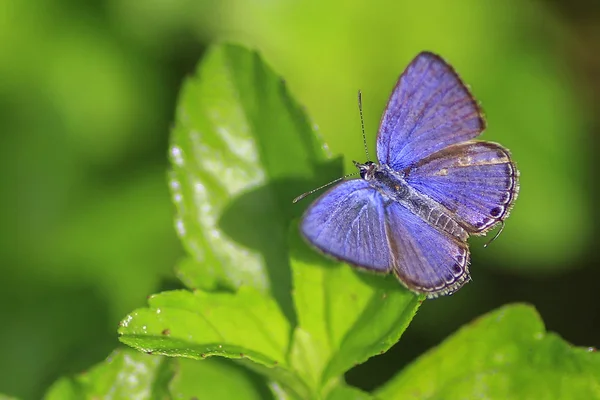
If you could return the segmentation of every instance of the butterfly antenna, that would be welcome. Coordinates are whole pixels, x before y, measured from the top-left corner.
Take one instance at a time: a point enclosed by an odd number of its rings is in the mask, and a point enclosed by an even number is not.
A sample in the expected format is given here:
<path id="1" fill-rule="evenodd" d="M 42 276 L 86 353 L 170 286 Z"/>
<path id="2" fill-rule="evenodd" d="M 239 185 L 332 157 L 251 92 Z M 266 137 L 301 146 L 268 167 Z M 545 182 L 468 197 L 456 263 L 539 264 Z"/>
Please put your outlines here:
<path id="1" fill-rule="evenodd" d="M 358 92 L 358 104 L 360 116 L 361 125 L 363 141 L 365 151 L 368 162 L 370 159 L 367 144 L 365 132 L 362 104 L 362 95 L 360 89 Z"/>
<path id="2" fill-rule="evenodd" d="M 293 203 L 296 203 L 311 194 L 331 185 L 343 180 L 347 178 L 355 175 L 359 173 L 357 172 L 349 174 L 348 174 L 319 187 L 311 190 L 297 197 L 293 200 Z"/>
<path id="3" fill-rule="evenodd" d="M 501 222 L 501 226 L 499 230 L 490 241 L 488 241 L 485 245 L 484 243 L 484 248 L 485 248 L 491 243 L 498 238 L 501 233 L 502 233 L 505 224 L 503 220 L 499 222 Z"/>
<path id="4" fill-rule="evenodd" d="M 331 185 L 358 174 L 358 172 L 348 174 L 319 187 L 302 194 L 294 199 L 292 203 L 296 203 L 311 194 Z M 370 160 L 368 150 L 365 132 L 362 105 L 362 95 L 360 89 L 358 92 L 358 102 L 361 124 L 362 134 L 364 147 L 367 159 Z"/>

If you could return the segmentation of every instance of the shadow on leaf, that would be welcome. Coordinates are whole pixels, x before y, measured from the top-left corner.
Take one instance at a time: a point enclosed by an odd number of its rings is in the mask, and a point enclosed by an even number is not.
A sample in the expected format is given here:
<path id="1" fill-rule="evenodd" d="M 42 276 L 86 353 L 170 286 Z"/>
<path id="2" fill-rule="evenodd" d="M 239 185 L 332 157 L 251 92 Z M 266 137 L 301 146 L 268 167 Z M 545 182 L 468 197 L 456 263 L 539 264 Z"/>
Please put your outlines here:
<path id="1" fill-rule="evenodd" d="M 274 181 L 266 185 L 255 188 L 231 200 L 218 221 L 218 225 L 228 237 L 243 246 L 259 252 L 263 257 L 268 273 L 268 279 L 271 285 L 271 293 L 279 304 L 286 317 L 294 324 L 296 320 L 291 295 L 292 284 L 291 279 L 288 234 L 291 221 L 300 217 L 304 211 L 310 204 L 310 199 L 297 203 L 292 203 L 293 199 L 304 191 L 310 190 L 321 185 L 332 176 L 340 177 L 341 165 L 341 159 L 336 159 L 320 165 L 315 169 L 320 171 L 318 177 L 311 179 L 290 179 Z M 302 250 L 303 257 L 323 263 L 323 259 L 313 251 L 308 250 Z M 292 246 L 294 252 L 294 248 L 301 246 Z"/>

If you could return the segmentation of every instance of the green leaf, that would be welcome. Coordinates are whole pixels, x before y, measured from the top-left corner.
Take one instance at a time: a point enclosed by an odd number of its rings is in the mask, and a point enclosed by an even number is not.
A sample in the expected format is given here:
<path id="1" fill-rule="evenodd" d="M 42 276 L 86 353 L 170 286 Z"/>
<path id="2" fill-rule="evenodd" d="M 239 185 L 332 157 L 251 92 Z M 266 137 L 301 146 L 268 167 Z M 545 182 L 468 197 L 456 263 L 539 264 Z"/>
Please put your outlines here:
<path id="1" fill-rule="evenodd" d="M 49 390 L 44 399 L 48 400 L 89 399 L 105 398 L 118 399 L 153 399 L 208 398 L 218 400 L 224 400 L 234 398 L 244 400 L 262 399 L 269 398 L 268 388 L 261 379 L 229 361 L 223 360 L 213 360 L 199 361 L 184 359 L 174 359 L 141 353 L 130 349 L 118 349 L 110 356 L 87 372 L 72 378 L 63 378 L 56 382 Z"/>
<path id="2" fill-rule="evenodd" d="M 170 185 L 177 210 L 176 228 L 191 259 L 180 265 L 179 276 L 188 287 L 212 290 L 220 288 L 236 289 L 244 284 L 275 296 L 286 314 L 291 318 L 292 308 L 289 290 L 291 285 L 286 240 L 289 221 L 301 213 L 301 206 L 291 204 L 292 199 L 304 190 L 315 187 L 317 170 L 323 175 L 323 168 L 319 167 L 327 158 L 325 147 L 301 109 L 289 95 L 282 80 L 254 53 L 234 44 L 211 47 L 198 67 L 196 75 L 185 82 L 178 104 L 175 127 L 172 132 Z M 338 165 L 336 176 L 342 175 Z"/>
<path id="3" fill-rule="evenodd" d="M 277 364 L 285 365 L 290 326 L 272 298 L 268 297 L 249 287 L 242 287 L 236 294 L 228 293 L 208 293 L 198 290 L 192 293 L 184 290 L 166 292 L 152 296 L 149 300 L 149 307 L 136 310 L 124 320 L 118 330 L 121 341 L 144 352 L 201 359 L 214 355 L 219 355 L 231 358 L 246 358 L 270 367 Z"/>
<path id="4" fill-rule="evenodd" d="M 228 360 L 214 359 L 199 361 L 181 358 L 177 360 L 177 371 L 169 386 L 169 391 L 173 399 L 223 399 L 256 400 L 272 398 L 265 383 L 263 378 L 250 373 L 244 368 Z"/>
<path id="5" fill-rule="evenodd" d="M 354 366 L 388 350 L 400 337 L 414 316 L 423 299 L 404 288 L 393 275 L 379 275 L 358 271 L 345 264 L 326 260 L 322 257 L 317 258 L 312 250 L 303 243 L 297 233 L 297 229 L 292 229 L 292 248 L 296 249 L 292 261 L 294 288 L 294 298 L 299 325 L 294 332 L 294 338 L 290 358 L 292 365 L 313 388 L 327 388 L 331 380 L 336 378 Z"/>
<path id="6" fill-rule="evenodd" d="M 103 398 L 110 395 L 111 399 L 131 399 L 135 398 L 152 399 L 163 399 L 168 395 L 167 384 L 173 375 L 172 360 L 161 357 L 154 357 L 128 349 L 121 349 L 114 352 L 106 360 L 93 368 L 88 372 L 72 378 L 63 378 L 59 380 L 50 388 L 45 397 L 46 400 L 56 400 L 92 398 Z"/>
<path id="7" fill-rule="evenodd" d="M 272 297 L 265 295 L 250 287 L 242 287 L 235 293 L 209 293 L 198 290 L 193 293 L 185 290 L 166 292 L 152 296 L 149 300 L 149 308 L 138 309 L 125 318 L 118 330 L 121 341 L 141 351 L 164 355 L 190 358 L 198 360 L 215 355 L 235 359 L 252 361 L 244 364 L 267 377 L 279 382 L 301 398 L 306 398 L 307 389 L 304 384 L 290 368 L 287 362 L 288 344 L 291 330 L 290 325 Z"/>
<path id="8" fill-rule="evenodd" d="M 328 395 L 327 400 L 372 400 L 376 398 L 373 396 L 356 388 L 342 384 L 335 387 Z"/>
<path id="9" fill-rule="evenodd" d="M 573 347 L 555 334 L 546 332 L 543 323 L 535 310 L 531 306 L 517 304 L 503 307 L 480 318 L 463 328 L 436 348 L 425 354 L 377 391 L 376 396 L 387 399 L 454 399 L 475 398 L 498 399 L 600 399 L 600 355 L 591 349 Z"/>

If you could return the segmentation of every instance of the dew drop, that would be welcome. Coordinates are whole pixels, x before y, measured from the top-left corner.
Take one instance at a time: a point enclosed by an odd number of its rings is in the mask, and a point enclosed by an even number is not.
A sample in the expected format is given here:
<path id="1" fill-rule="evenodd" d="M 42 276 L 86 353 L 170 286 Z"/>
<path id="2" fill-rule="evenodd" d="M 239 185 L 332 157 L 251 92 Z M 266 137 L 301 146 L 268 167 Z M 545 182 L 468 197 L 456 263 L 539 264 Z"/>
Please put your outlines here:
<path id="1" fill-rule="evenodd" d="M 206 190 L 205 187 L 203 183 L 199 181 L 196 181 L 194 184 L 194 191 L 198 194 L 205 194 Z"/>
<path id="2" fill-rule="evenodd" d="M 184 166 L 183 153 L 180 147 L 176 146 L 172 146 L 171 150 L 171 154 L 173 162 L 177 165 L 180 166 Z"/>
<path id="3" fill-rule="evenodd" d="M 121 326 L 123 327 L 127 327 L 132 320 L 134 318 L 130 315 L 129 315 L 122 321 Z"/>
<path id="4" fill-rule="evenodd" d="M 179 218 L 178 217 L 175 221 L 175 226 L 178 233 L 181 237 L 185 236 L 186 232 L 186 229 L 183 220 Z"/>
<path id="5" fill-rule="evenodd" d="M 177 180 L 176 179 L 172 179 L 171 181 L 170 179 L 170 185 L 173 190 L 179 190 L 180 188 L 180 182 Z"/>

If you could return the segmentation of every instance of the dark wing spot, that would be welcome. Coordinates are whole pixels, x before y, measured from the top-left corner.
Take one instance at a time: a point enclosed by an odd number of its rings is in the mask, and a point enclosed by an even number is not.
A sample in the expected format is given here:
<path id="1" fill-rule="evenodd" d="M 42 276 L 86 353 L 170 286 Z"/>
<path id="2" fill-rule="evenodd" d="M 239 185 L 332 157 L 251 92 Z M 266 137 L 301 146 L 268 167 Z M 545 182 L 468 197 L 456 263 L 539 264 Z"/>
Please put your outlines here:
<path id="1" fill-rule="evenodd" d="M 456 274 L 458 275 L 459 274 L 462 272 L 462 267 L 458 264 L 454 264 L 452 268 L 452 271 Z M 462 256 L 458 257 L 464 260 L 464 258 Z"/>
<path id="2" fill-rule="evenodd" d="M 491 210 L 490 215 L 495 218 L 499 217 L 502 213 L 502 208 L 500 207 L 496 207 Z"/>

